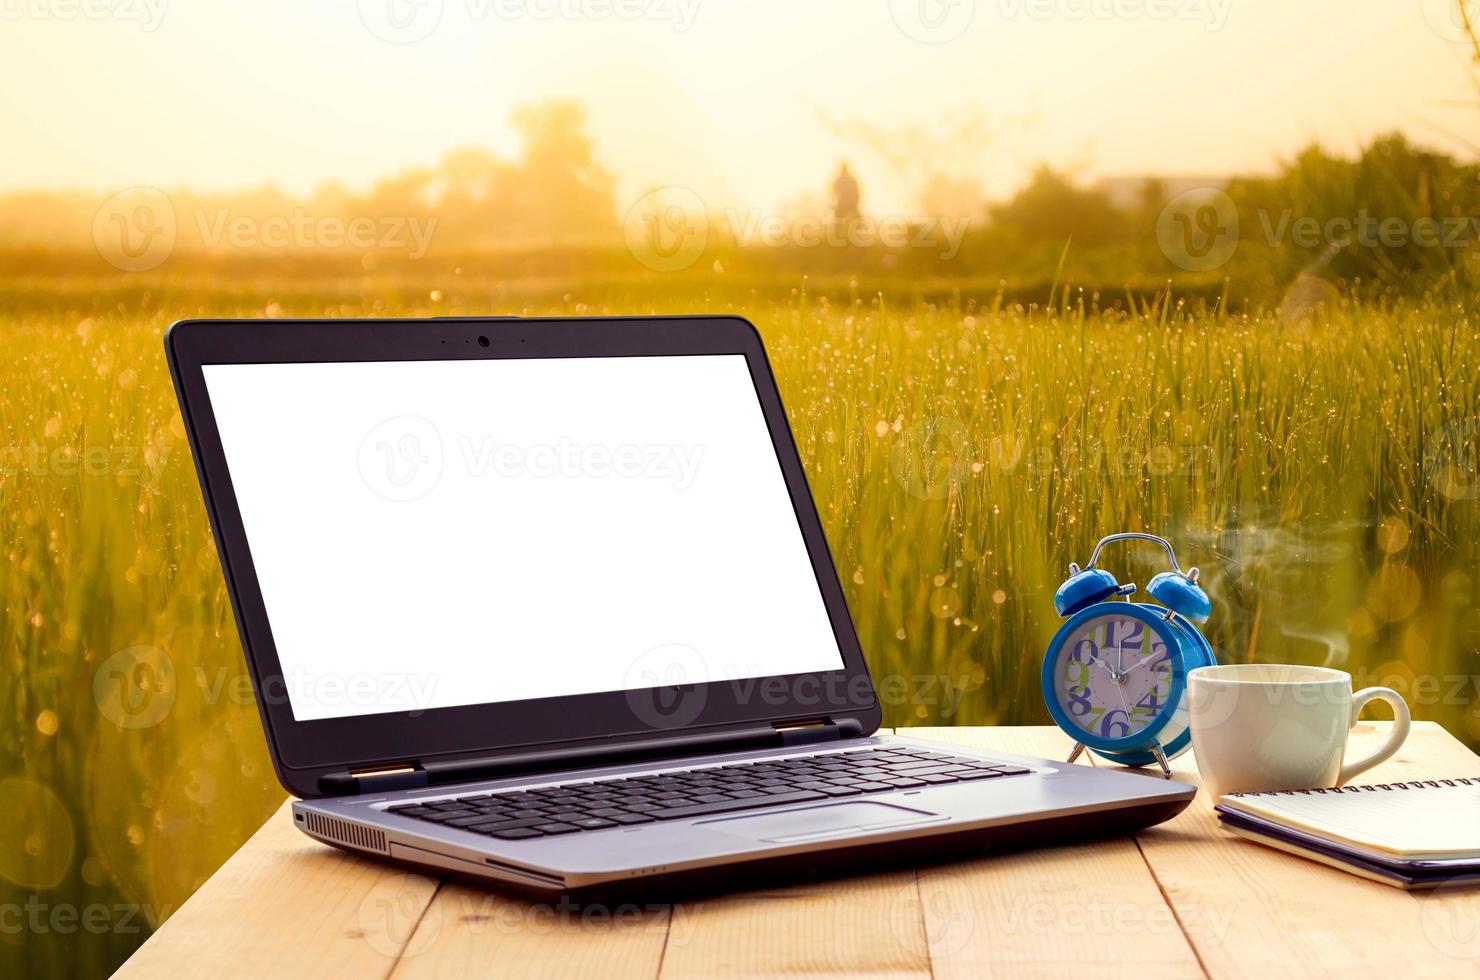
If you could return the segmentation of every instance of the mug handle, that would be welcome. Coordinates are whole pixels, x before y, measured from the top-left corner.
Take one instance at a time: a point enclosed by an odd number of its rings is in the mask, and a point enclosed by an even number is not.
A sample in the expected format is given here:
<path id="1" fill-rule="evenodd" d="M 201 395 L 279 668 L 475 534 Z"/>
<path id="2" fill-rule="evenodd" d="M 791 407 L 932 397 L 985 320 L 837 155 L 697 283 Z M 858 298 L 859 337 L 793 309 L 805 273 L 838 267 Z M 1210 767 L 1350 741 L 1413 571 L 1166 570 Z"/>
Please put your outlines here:
<path id="1" fill-rule="evenodd" d="M 1355 727 L 1361 711 L 1370 701 L 1379 699 L 1388 702 L 1394 710 L 1394 722 L 1388 738 L 1383 745 L 1365 758 L 1342 766 L 1336 785 L 1341 787 L 1350 779 L 1388 759 L 1400 748 L 1410 731 L 1410 711 L 1403 698 L 1393 689 L 1382 687 L 1371 687 L 1358 692 L 1352 697 L 1350 727 Z"/>

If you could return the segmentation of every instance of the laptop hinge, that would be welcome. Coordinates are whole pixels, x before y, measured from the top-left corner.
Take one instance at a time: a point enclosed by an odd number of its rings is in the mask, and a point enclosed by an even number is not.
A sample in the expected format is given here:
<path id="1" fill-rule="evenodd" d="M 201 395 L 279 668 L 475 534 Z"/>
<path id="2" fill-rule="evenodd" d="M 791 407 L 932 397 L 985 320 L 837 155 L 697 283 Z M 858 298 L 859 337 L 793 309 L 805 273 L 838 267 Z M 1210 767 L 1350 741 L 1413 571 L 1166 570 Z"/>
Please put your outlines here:
<path id="1" fill-rule="evenodd" d="M 824 718 L 795 722 L 779 723 L 773 726 L 781 739 L 781 744 L 786 747 L 838 740 L 843 734 L 841 729 L 829 719 Z"/>
<path id="2" fill-rule="evenodd" d="M 767 726 L 703 735 L 695 734 L 648 740 L 628 745 L 614 744 L 528 752 L 495 757 L 421 761 L 364 770 L 349 770 L 321 775 L 318 780 L 319 790 L 327 795 L 369 794 L 535 772 L 549 772 L 680 755 L 698 755 L 708 752 L 739 751 L 778 745 L 789 747 L 831 741 L 862 734 L 859 724 L 847 718 L 835 723 L 830 717 L 806 720 L 779 722 Z"/>
<path id="3" fill-rule="evenodd" d="M 406 765 L 368 770 L 351 770 L 347 772 L 327 775 L 320 778 L 320 784 L 327 790 L 340 794 L 358 793 L 362 794 L 421 788 L 428 785 L 428 773 L 412 762 Z"/>

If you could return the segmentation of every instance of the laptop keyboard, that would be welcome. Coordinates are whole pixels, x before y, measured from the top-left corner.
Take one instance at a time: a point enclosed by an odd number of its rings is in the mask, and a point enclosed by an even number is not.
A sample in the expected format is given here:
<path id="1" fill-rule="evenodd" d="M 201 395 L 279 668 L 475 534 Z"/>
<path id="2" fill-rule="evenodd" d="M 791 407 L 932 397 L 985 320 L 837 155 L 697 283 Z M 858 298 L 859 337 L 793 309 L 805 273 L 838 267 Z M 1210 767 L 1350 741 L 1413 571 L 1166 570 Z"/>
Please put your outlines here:
<path id="1" fill-rule="evenodd" d="M 716 766 L 644 776 L 581 782 L 526 790 L 499 792 L 389 807 L 387 812 L 507 840 L 531 839 L 831 798 L 851 797 L 967 781 L 994 779 L 1029 773 L 1028 768 L 912 748 L 879 748 Z"/>

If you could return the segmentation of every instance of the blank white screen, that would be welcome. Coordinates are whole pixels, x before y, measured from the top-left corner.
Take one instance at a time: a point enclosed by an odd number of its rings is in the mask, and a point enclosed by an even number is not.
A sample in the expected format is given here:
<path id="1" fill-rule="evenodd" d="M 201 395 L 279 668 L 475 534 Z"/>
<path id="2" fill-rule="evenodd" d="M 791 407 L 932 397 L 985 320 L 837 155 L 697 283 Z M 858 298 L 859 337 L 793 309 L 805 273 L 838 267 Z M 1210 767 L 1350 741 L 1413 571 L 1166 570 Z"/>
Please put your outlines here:
<path id="1" fill-rule="evenodd" d="M 840 655 L 743 355 L 344 363 L 205 365 L 203 371 L 295 718 L 305 720 L 839 669 Z"/>

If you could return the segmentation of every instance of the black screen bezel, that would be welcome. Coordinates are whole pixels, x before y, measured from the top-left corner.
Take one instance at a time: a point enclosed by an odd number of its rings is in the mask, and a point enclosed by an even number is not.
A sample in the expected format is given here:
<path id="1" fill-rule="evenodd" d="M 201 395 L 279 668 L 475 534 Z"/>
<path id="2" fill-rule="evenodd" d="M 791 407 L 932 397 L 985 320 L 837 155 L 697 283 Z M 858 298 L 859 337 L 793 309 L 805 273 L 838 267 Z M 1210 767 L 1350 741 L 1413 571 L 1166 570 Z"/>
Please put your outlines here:
<path id="1" fill-rule="evenodd" d="M 762 342 L 753 325 L 738 316 L 597 318 L 361 320 L 183 320 L 166 334 L 167 353 L 270 748 L 281 781 L 291 791 L 310 796 L 315 774 L 408 762 L 529 752 L 532 748 L 577 746 L 595 742 L 659 740 L 704 729 L 720 732 L 795 719 L 825 716 L 854 719 L 866 735 L 878 729 L 881 711 Z M 710 354 L 744 354 L 844 664 L 840 670 L 807 676 L 810 683 L 763 686 L 716 682 L 699 686 L 703 706 L 697 718 L 677 731 L 642 725 L 625 691 L 305 721 L 296 720 L 281 690 L 281 668 L 202 370 L 205 364 L 605 357 Z"/>

